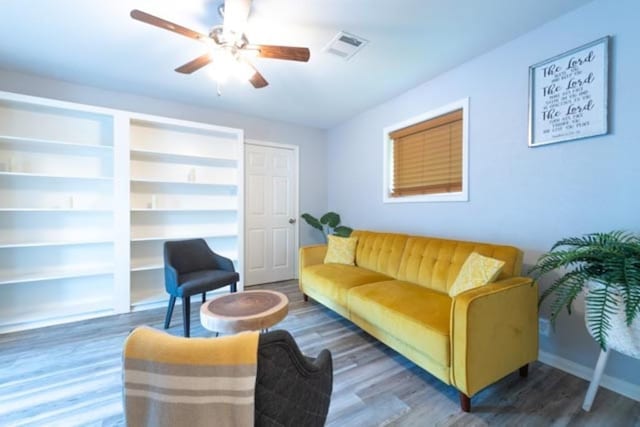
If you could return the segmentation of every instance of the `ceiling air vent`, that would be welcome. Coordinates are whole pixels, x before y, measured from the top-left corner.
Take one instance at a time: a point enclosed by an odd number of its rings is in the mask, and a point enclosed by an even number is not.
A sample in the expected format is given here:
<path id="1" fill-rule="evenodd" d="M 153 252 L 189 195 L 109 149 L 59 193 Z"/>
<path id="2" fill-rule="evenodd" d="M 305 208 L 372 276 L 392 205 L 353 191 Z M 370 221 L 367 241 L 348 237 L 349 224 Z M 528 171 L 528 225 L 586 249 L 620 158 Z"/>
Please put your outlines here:
<path id="1" fill-rule="evenodd" d="M 368 41 L 358 36 L 342 31 L 335 36 L 323 50 L 323 51 L 337 56 L 346 60 L 348 60 L 361 50 L 368 42 Z"/>

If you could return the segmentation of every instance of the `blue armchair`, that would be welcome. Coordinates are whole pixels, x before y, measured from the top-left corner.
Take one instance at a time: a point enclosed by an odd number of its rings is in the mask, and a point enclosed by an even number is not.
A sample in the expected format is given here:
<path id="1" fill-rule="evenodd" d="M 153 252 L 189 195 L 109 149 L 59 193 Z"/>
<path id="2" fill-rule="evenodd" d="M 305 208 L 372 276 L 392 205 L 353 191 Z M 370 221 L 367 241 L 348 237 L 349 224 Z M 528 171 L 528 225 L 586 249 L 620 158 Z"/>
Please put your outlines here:
<path id="1" fill-rule="evenodd" d="M 230 286 L 231 292 L 236 292 L 239 275 L 235 270 L 231 260 L 212 251 L 203 238 L 178 241 L 167 241 L 164 245 L 164 261 L 165 287 L 170 296 L 164 326 L 165 330 L 169 328 L 175 302 L 177 297 L 182 298 L 183 321 L 185 338 L 190 336 L 190 296 L 197 294 L 202 294 L 202 303 L 206 301 L 206 292 L 226 286 Z"/>

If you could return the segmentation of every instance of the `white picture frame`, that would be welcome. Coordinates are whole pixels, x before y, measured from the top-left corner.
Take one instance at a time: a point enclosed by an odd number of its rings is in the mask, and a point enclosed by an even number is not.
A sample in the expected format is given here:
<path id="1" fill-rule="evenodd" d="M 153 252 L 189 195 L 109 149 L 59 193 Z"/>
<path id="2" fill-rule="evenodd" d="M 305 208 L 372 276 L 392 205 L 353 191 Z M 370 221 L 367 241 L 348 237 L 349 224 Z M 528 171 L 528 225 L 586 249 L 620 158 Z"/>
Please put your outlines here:
<path id="1" fill-rule="evenodd" d="M 610 37 L 606 36 L 597 40 L 533 65 L 529 67 L 529 129 L 528 146 L 533 147 L 601 135 L 608 133 L 608 56 Z"/>

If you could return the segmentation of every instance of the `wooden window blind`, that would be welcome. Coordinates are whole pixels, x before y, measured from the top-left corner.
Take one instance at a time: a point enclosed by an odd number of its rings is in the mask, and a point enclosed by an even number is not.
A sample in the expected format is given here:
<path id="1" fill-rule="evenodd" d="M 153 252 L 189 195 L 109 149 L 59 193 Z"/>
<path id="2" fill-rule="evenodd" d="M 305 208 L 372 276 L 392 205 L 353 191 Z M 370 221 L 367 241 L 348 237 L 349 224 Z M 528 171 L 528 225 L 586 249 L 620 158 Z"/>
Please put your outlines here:
<path id="1" fill-rule="evenodd" d="M 393 182 L 391 190 L 391 197 L 395 197 L 426 194 L 449 193 L 462 191 L 462 123 L 463 117 L 462 110 L 460 109 L 392 132 L 388 135 L 392 141 L 393 151 Z"/>

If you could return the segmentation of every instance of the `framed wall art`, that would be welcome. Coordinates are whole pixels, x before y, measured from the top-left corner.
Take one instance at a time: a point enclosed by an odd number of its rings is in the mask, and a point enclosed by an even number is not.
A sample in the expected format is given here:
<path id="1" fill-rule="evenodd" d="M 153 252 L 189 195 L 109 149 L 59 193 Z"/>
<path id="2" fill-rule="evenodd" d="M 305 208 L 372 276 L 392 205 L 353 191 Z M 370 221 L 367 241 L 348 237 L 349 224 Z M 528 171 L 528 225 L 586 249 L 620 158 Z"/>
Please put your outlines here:
<path id="1" fill-rule="evenodd" d="M 610 37 L 607 36 L 529 67 L 529 134 L 528 145 L 532 147 L 600 135 L 608 133 L 608 54 Z"/>

